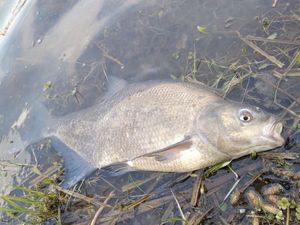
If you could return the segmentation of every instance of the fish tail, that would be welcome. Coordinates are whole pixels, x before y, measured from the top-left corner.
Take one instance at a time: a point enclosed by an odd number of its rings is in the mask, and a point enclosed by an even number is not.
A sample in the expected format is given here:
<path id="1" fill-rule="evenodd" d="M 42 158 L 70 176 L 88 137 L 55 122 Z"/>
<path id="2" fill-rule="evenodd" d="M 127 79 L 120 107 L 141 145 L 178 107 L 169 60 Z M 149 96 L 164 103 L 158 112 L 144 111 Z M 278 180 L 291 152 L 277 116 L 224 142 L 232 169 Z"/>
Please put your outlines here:
<path id="1" fill-rule="evenodd" d="M 14 177 L 18 177 L 22 172 L 22 167 L 17 165 L 29 165 L 35 160 L 32 156 L 31 148 L 27 148 L 32 144 L 36 143 L 44 138 L 43 130 L 45 130 L 47 126 L 51 127 L 55 124 L 50 114 L 47 110 L 41 103 L 32 105 L 26 104 L 16 120 L 12 124 L 8 125 L 6 132 L 1 135 L 0 140 L 0 163 L 3 163 L 3 170 L 6 171 L 6 176 L 3 177 L 1 173 L 0 176 L 1 183 L 0 190 L 0 194 L 8 194 L 12 189 L 12 185 L 19 181 L 14 180 Z"/>
<path id="2" fill-rule="evenodd" d="M 39 141 L 45 137 L 47 132 L 53 129 L 56 124 L 50 114 L 47 110 L 45 106 L 40 103 L 36 103 L 31 105 L 27 104 L 23 109 L 16 120 L 12 123 L 6 134 L 4 134 L 0 139 L 0 155 L 0 159 L 4 159 L 6 154 L 14 154 L 17 152 L 23 151 L 29 145 L 35 143 Z"/>
<path id="3" fill-rule="evenodd" d="M 29 107 L 28 110 L 28 115 L 25 121 L 24 120 L 25 123 L 22 129 L 22 136 L 32 142 L 37 141 L 46 137 L 55 130 L 58 124 L 57 123 L 58 119 L 54 118 L 43 104 L 39 102 L 37 102 Z"/>

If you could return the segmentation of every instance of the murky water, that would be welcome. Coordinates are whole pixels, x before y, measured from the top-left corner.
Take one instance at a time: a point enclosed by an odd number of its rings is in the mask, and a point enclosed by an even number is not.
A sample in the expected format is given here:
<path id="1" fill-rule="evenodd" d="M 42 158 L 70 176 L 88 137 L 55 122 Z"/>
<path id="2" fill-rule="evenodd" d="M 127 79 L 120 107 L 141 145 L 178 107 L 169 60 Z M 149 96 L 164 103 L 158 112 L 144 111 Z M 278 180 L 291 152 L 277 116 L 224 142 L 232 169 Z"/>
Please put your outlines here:
<path id="1" fill-rule="evenodd" d="M 33 178 L 32 168 L 36 166 L 42 171 L 47 171 L 53 162 L 59 161 L 57 153 L 47 145 L 47 140 L 23 150 L 23 143 L 35 136 L 38 129 L 27 123 L 22 124 L 22 111 L 41 101 L 46 106 L 53 116 L 61 116 L 91 106 L 106 93 L 106 77 L 115 76 L 134 82 L 156 79 L 197 80 L 219 89 L 229 98 L 253 103 L 278 115 L 286 124 L 285 136 L 290 136 L 295 143 L 289 151 L 299 151 L 299 133 L 295 127 L 299 120 L 299 74 L 299 60 L 295 58 L 300 45 L 300 4 L 296 1 L 280 1 L 272 9 L 272 1 L 250 0 L 150 1 L 133 0 L 121 1 L 86 0 L 68 1 L 36 1 L 26 1 L 14 23 L 2 38 L 6 43 L 1 45 L 0 96 L 0 135 L 2 141 L 0 147 L 2 186 L 0 190 L 5 194 L 10 192 L 13 183 L 28 185 Z M 145 213 L 133 212 L 119 216 L 120 224 L 158 224 L 169 217 L 180 217 L 178 210 L 168 210 L 169 206 L 176 209 L 175 203 L 172 207 L 168 204 L 163 204 L 152 210 L 144 208 Z M 159 181 L 153 187 L 143 186 L 138 190 L 117 195 L 121 200 L 136 199 L 143 194 L 153 192 L 163 196 L 170 192 L 168 188 L 158 188 L 163 184 L 178 177 L 178 174 L 158 175 Z M 83 191 L 90 195 L 106 196 L 112 188 L 95 173 L 85 185 Z M 132 180 L 146 178 L 153 175 L 152 173 L 133 173 L 119 178 L 110 177 L 106 178 L 116 189 Z M 207 181 L 212 190 L 218 188 L 216 181 L 227 173 L 226 189 L 212 194 L 221 202 L 233 182 L 226 171 L 220 171 L 212 180 Z M 62 216 L 68 224 L 92 219 L 88 207 L 82 207 L 82 214 L 67 212 Z M 246 162 L 252 165 L 252 161 L 247 158 L 233 163 L 234 170 L 242 170 Z M 179 190 L 190 190 L 192 183 L 191 177 Z M 262 167 L 255 162 L 249 170 L 257 171 Z M 247 41 L 255 44 L 258 49 L 253 49 Z M 250 221 L 242 217 L 243 224 Z M 72 214 L 73 220 L 67 217 Z M 254 37 L 265 38 L 259 40 Z M 246 176 L 247 172 L 240 172 Z"/>

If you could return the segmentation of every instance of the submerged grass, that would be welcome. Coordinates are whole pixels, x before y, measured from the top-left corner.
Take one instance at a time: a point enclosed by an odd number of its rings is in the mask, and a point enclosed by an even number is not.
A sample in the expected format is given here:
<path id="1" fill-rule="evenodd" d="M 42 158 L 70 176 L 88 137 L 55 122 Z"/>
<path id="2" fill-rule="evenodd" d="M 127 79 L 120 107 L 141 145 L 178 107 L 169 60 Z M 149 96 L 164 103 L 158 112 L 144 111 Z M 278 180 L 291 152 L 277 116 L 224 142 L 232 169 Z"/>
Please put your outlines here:
<path id="1" fill-rule="evenodd" d="M 45 190 L 43 191 L 31 189 L 24 187 L 16 186 L 15 189 L 17 191 L 21 191 L 23 195 L 17 196 L 10 196 L 12 195 L 1 196 L 2 199 L 7 203 L 7 207 L 0 207 L 0 211 L 5 212 L 7 216 L 15 219 L 21 222 L 22 221 L 26 222 L 26 224 L 40 224 L 48 220 L 53 218 L 57 218 L 60 205 L 62 202 L 60 199 L 59 194 L 55 191 Z"/>

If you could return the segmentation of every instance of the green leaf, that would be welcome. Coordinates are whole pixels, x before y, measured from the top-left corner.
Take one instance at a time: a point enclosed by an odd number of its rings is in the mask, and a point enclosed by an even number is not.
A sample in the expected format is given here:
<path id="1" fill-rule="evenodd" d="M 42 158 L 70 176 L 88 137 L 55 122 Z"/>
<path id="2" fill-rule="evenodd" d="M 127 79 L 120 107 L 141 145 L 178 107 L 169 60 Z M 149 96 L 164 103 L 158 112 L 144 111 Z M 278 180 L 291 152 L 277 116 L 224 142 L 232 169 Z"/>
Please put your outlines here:
<path id="1" fill-rule="evenodd" d="M 260 65 L 258 69 L 261 70 L 266 68 L 271 64 L 265 63 L 261 65 Z"/>
<path id="2" fill-rule="evenodd" d="M 54 184 L 55 183 L 53 179 L 49 178 L 47 178 L 41 182 L 46 185 Z"/>
<path id="3" fill-rule="evenodd" d="M 300 64 L 300 52 L 298 52 L 296 57 L 296 61 L 299 66 Z"/>
<path id="4" fill-rule="evenodd" d="M 213 174 L 222 168 L 225 167 L 230 164 L 232 160 L 228 161 L 222 162 L 213 166 L 208 168 L 205 172 L 204 174 L 206 178 L 207 177 Z"/>
<path id="5" fill-rule="evenodd" d="M 271 35 L 267 37 L 267 39 L 272 40 L 273 40 L 277 37 L 277 33 L 275 33 L 271 34 Z"/>
<path id="6" fill-rule="evenodd" d="M 288 208 L 290 205 L 289 199 L 288 199 L 284 197 L 280 199 L 277 204 L 278 204 L 278 207 L 284 210 Z"/>
<path id="7" fill-rule="evenodd" d="M 203 33 L 207 33 L 206 27 L 202 26 L 199 26 L 198 24 L 197 28 L 198 32 Z"/>
<path id="8" fill-rule="evenodd" d="M 35 167 L 32 167 L 32 172 L 33 172 L 38 175 L 42 175 L 42 174 L 38 167 L 37 166 L 33 166 Z"/>
<path id="9" fill-rule="evenodd" d="M 224 203 L 220 205 L 220 209 L 223 213 L 224 212 L 226 211 L 228 207 L 227 203 Z"/>
<path id="10" fill-rule="evenodd" d="M 299 222 L 300 220 L 300 205 L 297 205 L 296 211 L 295 215 L 296 213 L 296 217 Z"/>
<path id="11" fill-rule="evenodd" d="M 184 221 L 184 219 L 179 217 L 172 217 L 162 220 L 162 224 L 175 222 L 180 221 Z"/>
<path id="12" fill-rule="evenodd" d="M 24 212 L 16 209 L 3 207 L 0 207 L 0 211 L 8 213 L 21 213 Z"/>
<path id="13" fill-rule="evenodd" d="M 20 212 L 28 212 L 28 208 L 27 210 L 26 208 L 19 205 L 9 198 L 11 196 L 2 196 L 3 199 L 14 209 L 19 211 Z"/>
<path id="14" fill-rule="evenodd" d="M 299 222 L 300 220 L 300 213 L 296 213 L 296 217 Z"/>
<path id="15" fill-rule="evenodd" d="M 284 217 L 282 211 L 281 211 L 277 214 L 276 214 L 275 218 L 279 221 L 285 220 L 284 219 Z"/>
<path id="16" fill-rule="evenodd" d="M 170 76 L 173 80 L 177 80 L 177 79 L 176 75 L 172 74 Z"/>
<path id="17" fill-rule="evenodd" d="M 48 89 L 52 87 L 52 82 L 51 81 L 47 81 L 43 86 L 43 91 L 47 91 Z"/>
<path id="18" fill-rule="evenodd" d="M 250 154 L 251 158 L 255 159 L 257 156 L 257 152 L 253 150 Z"/>
<path id="19" fill-rule="evenodd" d="M 25 197 L 11 196 L 5 196 L 6 199 L 4 200 L 8 199 L 14 202 L 20 202 L 25 203 L 31 205 L 35 205 L 40 204 L 40 202 L 35 200 L 30 199 Z"/>
<path id="20" fill-rule="evenodd" d="M 15 186 L 15 188 L 26 192 L 31 193 L 36 196 L 41 197 L 45 197 L 46 195 L 45 193 L 29 189 L 25 187 L 17 186 Z"/>

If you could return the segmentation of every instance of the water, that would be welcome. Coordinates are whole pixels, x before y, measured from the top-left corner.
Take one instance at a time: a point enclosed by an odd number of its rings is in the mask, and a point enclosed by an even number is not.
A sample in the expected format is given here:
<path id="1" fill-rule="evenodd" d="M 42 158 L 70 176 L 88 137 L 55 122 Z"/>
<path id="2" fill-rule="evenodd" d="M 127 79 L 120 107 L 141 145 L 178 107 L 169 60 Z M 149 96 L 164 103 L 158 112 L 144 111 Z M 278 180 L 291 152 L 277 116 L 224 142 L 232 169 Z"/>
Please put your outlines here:
<path id="1" fill-rule="evenodd" d="M 2 39 L 1 51 L 0 90 L 0 137 L 2 137 L 1 158 L 6 160 L 1 165 L 4 184 L 0 192 L 7 194 L 10 190 L 13 181 L 19 184 L 27 184 L 32 177 L 32 167 L 38 165 L 41 171 L 46 171 L 52 163 L 59 161 L 56 152 L 48 146 L 46 139 L 36 146 L 32 146 L 22 153 L 19 149 L 9 152 L 3 142 L 24 109 L 38 102 L 45 104 L 53 116 L 61 116 L 92 105 L 106 93 L 106 77 L 117 76 L 132 82 L 156 79 L 198 80 L 206 84 L 220 89 L 228 97 L 235 100 L 251 102 L 279 115 L 286 125 L 285 136 L 291 136 L 297 143 L 291 150 L 296 150 L 299 146 L 299 133 L 295 130 L 296 118 L 295 114 L 299 113 L 299 78 L 299 63 L 288 68 L 299 48 L 300 16 L 300 4 L 296 1 L 279 1 L 275 8 L 271 7 L 271 1 L 249 0 L 152 1 L 130 0 L 125 1 L 115 0 L 110 1 L 96 0 L 58 1 L 36 1 L 32 0 L 25 3 L 16 20 L 15 24 Z M 127 214 L 122 216 L 128 219 L 119 223 L 140 224 L 158 224 L 162 217 L 180 216 L 176 207 L 170 211 L 170 215 L 162 215 L 162 211 L 169 205 L 162 205 L 160 210 L 151 210 L 143 214 L 134 216 Z M 244 37 L 249 35 L 277 40 L 284 40 L 292 43 L 253 42 L 259 47 L 286 65 L 280 68 L 243 42 L 238 36 L 236 30 Z M 136 199 L 145 192 L 153 191 L 163 196 L 171 193 L 168 188 L 158 188 L 162 184 L 180 175 L 159 175 L 161 181 L 145 191 L 144 186 L 139 190 L 118 195 L 121 202 L 127 203 L 126 199 Z M 107 196 L 111 187 L 101 180 L 97 174 L 90 178 L 83 190 L 87 193 Z M 106 178 L 117 188 L 130 181 L 128 174 L 121 178 Z M 274 103 L 275 87 L 279 79 L 277 73 L 283 74 L 288 71 L 279 87 L 283 91 L 278 91 L 278 102 Z M 80 209 L 88 221 L 93 213 L 86 206 L 64 214 L 64 218 Z M 134 180 L 148 177 L 153 173 L 132 173 Z M 243 168 L 243 163 L 249 163 L 249 158 L 235 161 L 236 170 Z M 21 128 L 34 135 L 34 128 L 28 124 Z M 220 191 L 215 199 L 221 200 L 226 193 Z M 182 188 L 189 188 L 193 180 L 190 179 Z M 31 166 L 17 166 L 10 161 L 18 164 Z M 197 26 L 202 27 L 202 32 L 198 31 Z M 223 176 L 216 174 L 215 180 Z M 232 183 L 227 182 L 228 190 Z"/>

